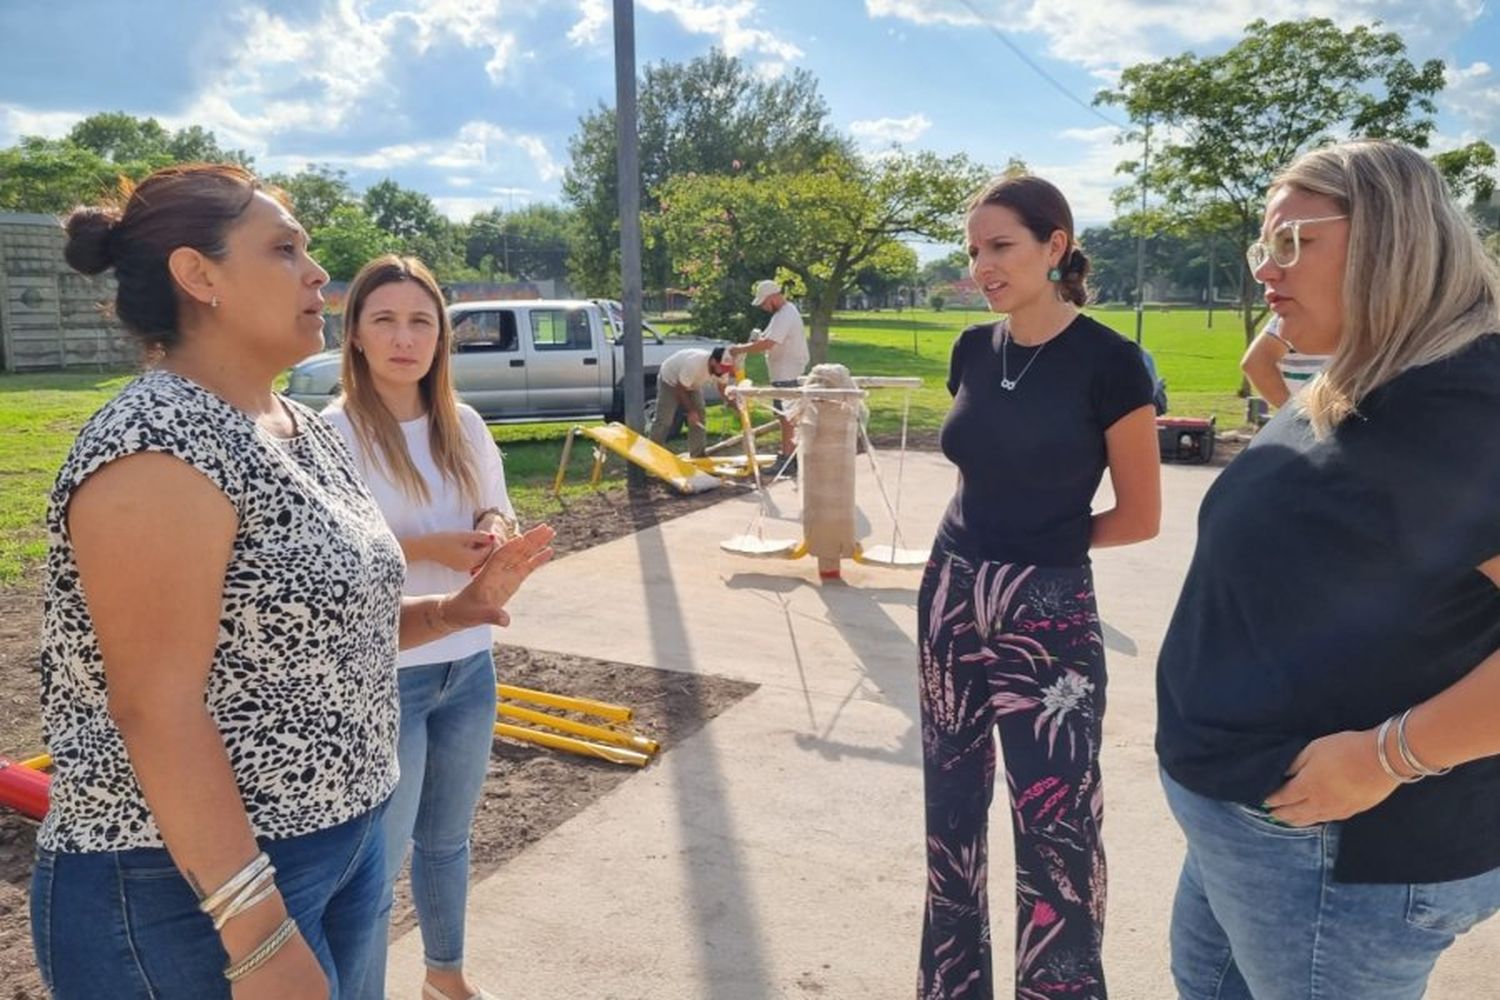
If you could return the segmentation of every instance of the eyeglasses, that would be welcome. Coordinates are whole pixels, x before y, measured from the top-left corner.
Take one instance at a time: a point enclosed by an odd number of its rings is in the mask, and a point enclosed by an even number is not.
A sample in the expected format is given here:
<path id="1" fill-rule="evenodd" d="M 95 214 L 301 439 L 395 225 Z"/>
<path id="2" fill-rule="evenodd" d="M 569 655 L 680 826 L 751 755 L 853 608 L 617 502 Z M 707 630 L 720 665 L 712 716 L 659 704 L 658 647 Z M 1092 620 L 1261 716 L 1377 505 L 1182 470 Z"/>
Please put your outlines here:
<path id="1" fill-rule="evenodd" d="M 1269 241 L 1259 240 L 1251 244 L 1246 250 L 1246 258 L 1252 272 L 1256 271 L 1268 261 L 1274 262 L 1280 268 L 1294 267 L 1300 258 L 1300 228 L 1305 225 L 1347 219 L 1347 214 L 1315 218 L 1290 220 L 1279 225 L 1272 233 Z"/>

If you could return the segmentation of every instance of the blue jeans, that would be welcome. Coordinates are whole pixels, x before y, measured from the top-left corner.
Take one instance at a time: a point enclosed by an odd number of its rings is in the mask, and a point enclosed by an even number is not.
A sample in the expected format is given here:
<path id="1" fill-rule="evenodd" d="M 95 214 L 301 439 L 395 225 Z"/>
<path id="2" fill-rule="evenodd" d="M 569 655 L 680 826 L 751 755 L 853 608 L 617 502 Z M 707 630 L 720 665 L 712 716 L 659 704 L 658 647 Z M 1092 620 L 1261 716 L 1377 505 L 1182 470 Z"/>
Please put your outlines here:
<path id="1" fill-rule="evenodd" d="M 54 1000 L 201 1000 L 231 996 L 222 972 L 228 958 L 208 917 L 199 912 L 197 897 L 163 848 L 140 848 L 117 852 L 59 853 L 39 849 L 31 886 L 31 917 L 34 948 L 41 975 Z M 329 978 L 332 998 L 341 997 L 340 984 L 362 979 L 374 945 L 383 857 L 380 830 L 380 807 L 332 828 L 297 837 L 259 843 L 277 869 L 276 880 L 289 912 Z"/>
<path id="2" fill-rule="evenodd" d="M 1251 807 L 1204 798 L 1162 774 L 1167 801 L 1188 842 L 1171 924 L 1172 971 L 1181 1000 L 1419 1000 L 1439 955 L 1460 935 L 1496 912 L 1500 905 L 1500 870 L 1461 880 L 1424 884 L 1352 884 L 1332 881 L 1341 824 L 1294 828 L 1273 824 Z M 1475 983 L 1476 998 L 1488 989 Z"/>
<path id="3" fill-rule="evenodd" d="M 436 969 L 462 969 L 471 825 L 488 767 L 496 710 L 495 669 L 488 649 L 461 660 L 405 667 L 398 671 L 401 710 L 398 749 L 401 777 L 384 813 L 385 877 L 377 923 L 379 940 L 363 983 L 353 1000 L 378 1000 L 383 997 L 389 925 L 394 886 L 410 846 L 412 891 L 422 937 L 426 966 Z"/>

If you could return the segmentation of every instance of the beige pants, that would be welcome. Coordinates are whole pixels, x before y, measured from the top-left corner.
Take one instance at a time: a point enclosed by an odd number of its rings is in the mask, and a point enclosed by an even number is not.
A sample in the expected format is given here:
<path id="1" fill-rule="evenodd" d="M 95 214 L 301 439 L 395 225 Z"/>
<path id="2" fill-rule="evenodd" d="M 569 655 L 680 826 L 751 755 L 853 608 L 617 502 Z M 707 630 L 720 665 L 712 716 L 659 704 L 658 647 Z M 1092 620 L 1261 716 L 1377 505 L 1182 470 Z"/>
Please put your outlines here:
<path id="1" fill-rule="evenodd" d="M 659 382 L 655 418 L 649 433 L 650 439 L 657 444 L 665 444 L 675 422 L 679 407 L 677 388 L 665 382 Z M 696 458 L 706 454 L 706 431 L 701 427 L 688 422 L 689 454 Z M 705 402 L 701 389 L 688 390 L 692 407 L 702 417 L 706 416 Z"/>

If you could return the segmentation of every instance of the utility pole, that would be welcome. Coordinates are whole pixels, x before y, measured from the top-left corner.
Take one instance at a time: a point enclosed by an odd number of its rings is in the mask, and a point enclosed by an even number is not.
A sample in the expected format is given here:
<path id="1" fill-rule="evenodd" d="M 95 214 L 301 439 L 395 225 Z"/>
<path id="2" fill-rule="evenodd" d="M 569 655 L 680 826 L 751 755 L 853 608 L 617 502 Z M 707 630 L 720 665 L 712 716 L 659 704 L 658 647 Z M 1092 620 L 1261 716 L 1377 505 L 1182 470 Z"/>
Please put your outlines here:
<path id="1" fill-rule="evenodd" d="M 1149 156 L 1151 123 L 1148 116 L 1145 125 L 1145 146 L 1140 174 L 1141 196 L 1141 216 L 1137 248 L 1136 301 L 1136 314 L 1135 341 L 1138 345 L 1142 342 L 1144 307 L 1144 286 L 1145 214 L 1147 203 L 1147 178 L 1149 167 Z"/>
<path id="2" fill-rule="evenodd" d="M 623 321 L 624 407 L 626 425 L 639 433 L 644 432 L 644 386 L 642 341 L 642 278 L 640 216 L 640 188 L 633 0 L 613 0 L 614 19 L 617 137 L 617 179 L 620 228 Z M 644 478 L 632 464 L 630 473 L 632 485 L 644 482 Z"/>

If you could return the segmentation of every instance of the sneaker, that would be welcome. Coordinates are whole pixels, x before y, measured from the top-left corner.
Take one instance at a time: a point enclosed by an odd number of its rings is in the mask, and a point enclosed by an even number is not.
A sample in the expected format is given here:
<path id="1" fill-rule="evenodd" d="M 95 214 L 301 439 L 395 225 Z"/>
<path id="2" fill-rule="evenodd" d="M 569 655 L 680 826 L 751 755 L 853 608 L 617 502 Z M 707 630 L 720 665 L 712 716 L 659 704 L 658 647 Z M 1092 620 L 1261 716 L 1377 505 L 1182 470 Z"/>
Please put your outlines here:
<path id="1" fill-rule="evenodd" d="M 775 467 L 775 475 L 777 478 L 796 475 L 798 471 L 798 462 L 796 454 L 791 454 L 782 459 Z"/>

